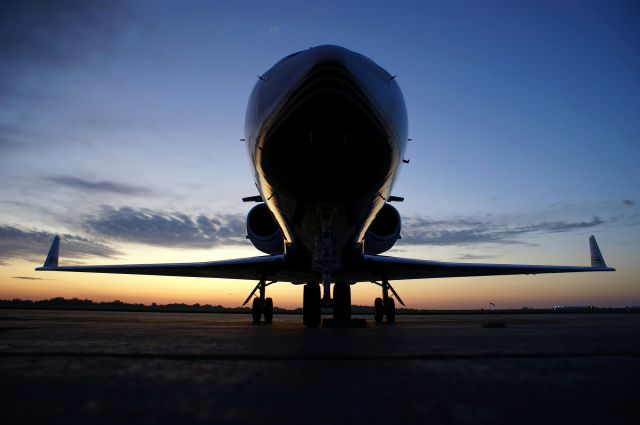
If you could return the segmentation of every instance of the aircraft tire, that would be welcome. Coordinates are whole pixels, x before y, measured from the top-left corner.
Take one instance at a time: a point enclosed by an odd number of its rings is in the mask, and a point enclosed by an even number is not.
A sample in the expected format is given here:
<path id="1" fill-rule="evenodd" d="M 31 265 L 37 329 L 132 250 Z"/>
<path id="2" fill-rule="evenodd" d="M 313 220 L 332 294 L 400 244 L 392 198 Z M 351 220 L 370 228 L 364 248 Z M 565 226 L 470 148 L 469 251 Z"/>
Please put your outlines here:
<path id="1" fill-rule="evenodd" d="M 334 284 L 333 301 L 333 318 L 336 320 L 351 320 L 351 300 L 350 285 L 343 282 Z"/>
<path id="2" fill-rule="evenodd" d="M 252 306 L 252 311 L 253 323 L 259 323 L 261 319 L 262 313 L 262 303 L 260 299 L 258 298 L 254 298 Z"/>
<path id="3" fill-rule="evenodd" d="M 305 284 L 304 288 L 303 305 L 303 324 L 308 327 L 316 328 L 320 326 L 321 320 L 321 308 L 320 289 L 320 285 L 314 282 Z"/>
<path id="4" fill-rule="evenodd" d="M 264 307 L 263 311 L 264 319 L 265 323 L 271 323 L 273 318 L 273 302 L 272 298 L 266 298 Z"/>
<path id="5" fill-rule="evenodd" d="M 376 298 L 374 304 L 374 315 L 375 321 L 379 323 L 383 322 L 385 312 L 382 298 Z"/>
<path id="6" fill-rule="evenodd" d="M 395 321 L 396 312 L 395 307 L 395 303 L 394 299 L 390 298 L 388 298 L 386 303 L 385 303 L 384 307 L 386 318 L 388 323 L 394 323 Z"/>

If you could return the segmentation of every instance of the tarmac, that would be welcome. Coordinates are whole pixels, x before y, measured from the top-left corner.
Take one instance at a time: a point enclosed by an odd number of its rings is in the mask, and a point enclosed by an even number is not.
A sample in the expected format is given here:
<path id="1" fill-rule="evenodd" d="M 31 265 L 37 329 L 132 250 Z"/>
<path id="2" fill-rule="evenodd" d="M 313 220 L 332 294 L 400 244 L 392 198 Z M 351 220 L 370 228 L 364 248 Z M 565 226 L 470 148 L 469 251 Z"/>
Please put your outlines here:
<path id="1" fill-rule="evenodd" d="M 72 311 L 0 310 L 0 410 L 4 424 L 199 423 L 224 424 L 307 424 L 546 423 L 637 423 L 640 394 L 640 314 L 438 315 L 398 316 L 396 324 L 377 324 L 368 316 L 366 328 L 304 329 L 300 315 L 276 315 L 272 324 L 252 325 L 250 315 L 235 315 Z"/>

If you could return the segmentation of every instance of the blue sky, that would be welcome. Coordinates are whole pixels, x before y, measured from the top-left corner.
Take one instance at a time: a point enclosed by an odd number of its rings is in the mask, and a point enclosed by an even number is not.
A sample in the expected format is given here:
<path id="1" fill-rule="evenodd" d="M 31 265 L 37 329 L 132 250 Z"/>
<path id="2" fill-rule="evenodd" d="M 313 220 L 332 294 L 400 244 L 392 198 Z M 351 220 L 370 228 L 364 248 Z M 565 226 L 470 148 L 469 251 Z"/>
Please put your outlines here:
<path id="1" fill-rule="evenodd" d="M 586 264 L 588 234 L 596 234 L 608 262 L 620 271 L 604 276 L 509 278 L 402 283 L 414 296 L 417 306 L 476 306 L 500 292 L 514 306 L 527 302 L 543 306 L 549 303 L 640 304 L 638 269 L 640 246 L 640 170 L 640 7 L 636 2 L 594 1 L 314 2 L 98 1 L 6 2 L 0 10 L 0 161 L 0 259 L 5 270 L 0 277 L 0 296 L 34 297 L 57 294 L 113 298 L 124 293 L 132 300 L 176 299 L 237 305 L 238 299 L 219 297 L 237 282 L 208 281 L 208 289 L 187 289 L 183 280 L 163 280 L 161 294 L 154 292 L 153 282 L 121 277 L 109 290 L 61 276 L 45 277 L 53 281 L 17 279 L 43 276 L 30 270 L 42 260 L 52 233 L 65 234 L 61 256 L 67 262 L 195 261 L 255 254 L 244 238 L 244 218 L 250 206 L 240 202 L 240 197 L 256 194 L 245 148 L 242 142 L 246 102 L 256 77 L 288 53 L 321 44 L 337 44 L 367 55 L 397 77 L 407 103 L 411 141 L 407 154 L 412 162 L 402 169 L 394 193 L 407 198 L 399 207 L 404 222 L 403 241 L 389 254 L 431 259 L 525 263 Z"/>

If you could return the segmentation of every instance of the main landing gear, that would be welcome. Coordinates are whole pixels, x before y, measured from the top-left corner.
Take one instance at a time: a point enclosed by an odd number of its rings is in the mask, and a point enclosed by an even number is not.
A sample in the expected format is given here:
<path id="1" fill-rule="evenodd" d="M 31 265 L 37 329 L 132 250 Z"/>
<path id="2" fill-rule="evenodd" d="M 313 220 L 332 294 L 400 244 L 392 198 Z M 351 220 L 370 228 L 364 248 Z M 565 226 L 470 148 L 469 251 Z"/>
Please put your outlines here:
<path id="1" fill-rule="evenodd" d="M 396 314 L 395 303 L 394 299 L 389 296 L 389 289 L 403 306 L 405 305 L 402 300 L 387 280 L 383 280 L 382 283 L 373 281 L 372 283 L 382 287 L 382 298 L 376 298 L 374 304 L 374 312 L 375 322 L 382 323 L 384 318 L 386 315 L 387 323 L 394 323 Z"/>
<path id="2" fill-rule="evenodd" d="M 333 316 L 334 320 L 343 321 L 347 321 L 351 319 L 351 303 L 350 284 L 343 282 L 338 282 L 334 284 L 333 295 Z"/>
<path id="3" fill-rule="evenodd" d="M 321 307 L 333 307 L 333 318 L 335 321 L 344 322 L 351 320 L 351 303 L 350 284 L 345 282 L 337 282 L 333 288 L 333 300 L 329 294 L 329 284 L 324 285 L 324 295 L 321 300 L 320 288 L 320 284 L 316 282 L 308 282 L 304 287 L 303 310 L 303 322 L 305 326 L 314 328 L 320 326 L 321 322 Z"/>
<path id="4" fill-rule="evenodd" d="M 316 328 L 320 326 L 321 320 L 321 307 L 320 288 L 320 284 L 316 282 L 310 282 L 305 284 L 304 288 L 303 303 L 303 324 L 308 327 Z"/>
<path id="5" fill-rule="evenodd" d="M 253 323 L 259 323 L 263 316 L 265 323 L 271 323 L 273 318 L 273 302 L 272 298 L 266 298 L 266 287 L 276 282 L 275 281 L 267 283 L 262 279 L 253 290 L 243 304 L 243 306 L 247 304 L 255 292 L 259 290 L 259 296 L 253 299 L 252 310 Z"/>

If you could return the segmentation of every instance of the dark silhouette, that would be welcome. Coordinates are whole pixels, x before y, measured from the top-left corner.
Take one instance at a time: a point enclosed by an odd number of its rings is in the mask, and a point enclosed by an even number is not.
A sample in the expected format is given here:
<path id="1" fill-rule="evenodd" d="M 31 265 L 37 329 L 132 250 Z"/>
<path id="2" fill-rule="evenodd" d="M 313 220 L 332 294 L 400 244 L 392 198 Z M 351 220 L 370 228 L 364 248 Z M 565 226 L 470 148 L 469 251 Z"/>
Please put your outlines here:
<path id="1" fill-rule="evenodd" d="M 119 300 L 109 301 L 95 301 L 87 299 L 56 297 L 50 299 L 40 300 L 24 300 L 20 299 L 0 300 L 0 309 L 29 309 L 52 310 L 81 310 L 104 311 L 166 312 L 171 313 L 183 312 L 192 313 L 234 314 L 252 314 L 252 309 L 248 307 L 225 307 L 221 305 L 176 303 L 162 304 L 152 303 L 148 305 L 140 303 L 127 303 Z M 458 314 L 516 314 L 581 313 L 640 313 L 640 306 L 629 306 L 621 308 L 588 306 L 557 307 L 546 309 L 526 307 L 519 309 L 428 309 L 398 308 L 395 313 L 401 315 Z M 352 305 L 352 313 L 356 315 L 374 315 L 374 307 L 368 306 Z M 274 314 L 303 314 L 303 308 L 286 309 L 273 306 Z M 322 309 L 322 314 L 329 314 L 333 312 L 332 307 Z"/>

